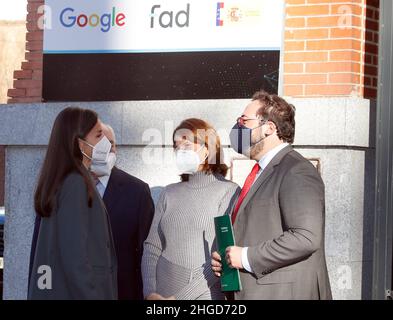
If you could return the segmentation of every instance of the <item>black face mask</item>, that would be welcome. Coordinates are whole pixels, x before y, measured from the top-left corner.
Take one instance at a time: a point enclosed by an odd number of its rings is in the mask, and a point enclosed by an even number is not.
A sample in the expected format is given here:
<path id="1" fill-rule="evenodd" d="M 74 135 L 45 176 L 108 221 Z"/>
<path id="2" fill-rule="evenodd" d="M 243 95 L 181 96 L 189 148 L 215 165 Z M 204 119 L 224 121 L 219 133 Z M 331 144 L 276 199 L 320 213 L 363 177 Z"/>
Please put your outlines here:
<path id="1" fill-rule="evenodd" d="M 252 130 L 259 128 L 260 127 L 253 128 L 253 129 L 240 125 L 236 123 L 231 130 L 230 135 L 230 140 L 231 146 L 236 152 L 244 155 L 248 157 L 251 147 L 265 139 L 267 137 L 261 138 L 258 142 L 254 143 L 251 143 L 251 138 Z"/>
<path id="2" fill-rule="evenodd" d="M 248 156 L 248 153 L 251 147 L 251 137 L 252 129 L 242 126 L 237 123 L 236 123 L 231 130 L 230 135 L 230 139 L 231 147 L 238 153 Z"/>

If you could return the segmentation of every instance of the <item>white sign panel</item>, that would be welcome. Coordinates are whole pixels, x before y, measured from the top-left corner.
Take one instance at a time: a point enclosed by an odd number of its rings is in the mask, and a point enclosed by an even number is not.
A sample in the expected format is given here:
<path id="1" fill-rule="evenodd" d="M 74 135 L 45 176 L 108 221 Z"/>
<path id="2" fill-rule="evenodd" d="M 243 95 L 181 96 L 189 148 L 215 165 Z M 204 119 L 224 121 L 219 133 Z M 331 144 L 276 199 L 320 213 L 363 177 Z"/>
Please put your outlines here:
<path id="1" fill-rule="evenodd" d="M 250 50 L 277 50 L 281 48 L 284 14 L 284 0 L 230 0 L 226 1 L 198 0 L 46 0 L 46 22 L 44 36 L 44 53 L 69 53 L 176 52 Z"/>

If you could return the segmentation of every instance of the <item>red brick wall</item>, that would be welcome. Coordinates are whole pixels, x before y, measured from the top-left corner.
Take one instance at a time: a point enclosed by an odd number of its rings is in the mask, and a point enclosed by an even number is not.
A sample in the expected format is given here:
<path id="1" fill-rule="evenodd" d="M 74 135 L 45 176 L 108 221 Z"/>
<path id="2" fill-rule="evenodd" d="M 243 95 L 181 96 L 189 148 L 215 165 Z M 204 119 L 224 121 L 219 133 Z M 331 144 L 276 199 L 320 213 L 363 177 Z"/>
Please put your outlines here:
<path id="1" fill-rule="evenodd" d="M 379 22 L 379 0 L 367 0 L 366 17 L 366 24 L 365 47 L 365 60 L 364 83 L 364 98 L 376 98 L 377 94 L 378 68 L 378 64 Z"/>
<path id="2" fill-rule="evenodd" d="M 25 61 L 22 62 L 21 69 L 14 72 L 14 83 L 13 88 L 8 91 L 9 98 L 8 103 L 17 103 L 42 102 L 42 89 L 43 49 L 43 30 L 40 29 L 38 25 L 38 19 L 40 15 L 37 13 L 40 6 L 44 4 L 44 0 L 28 0 L 27 9 L 28 13 L 27 18 L 26 48 Z"/>
<path id="3" fill-rule="evenodd" d="M 283 95 L 298 97 L 333 96 L 356 96 L 368 98 L 377 98 L 377 79 L 379 0 L 286 0 L 286 13 L 284 47 Z M 40 102 L 42 98 L 42 61 L 43 31 L 38 28 L 37 21 L 39 17 L 37 13 L 38 7 L 44 4 L 44 0 L 28 0 L 27 32 L 26 37 L 26 61 L 22 63 L 21 70 L 15 71 L 14 76 L 15 80 L 13 88 L 8 91 L 9 103 L 28 102 Z"/>
<path id="4" fill-rule="evenodd" d="M 286 0 L 286 20 L 284 46 L 284 94 L 288 96 L 304 97 L 321 96 L 355 96 L 371 98 L 376 98 L 376 89 L 378 37 L 378 15 L 379 1 L 361 0 Z"/>

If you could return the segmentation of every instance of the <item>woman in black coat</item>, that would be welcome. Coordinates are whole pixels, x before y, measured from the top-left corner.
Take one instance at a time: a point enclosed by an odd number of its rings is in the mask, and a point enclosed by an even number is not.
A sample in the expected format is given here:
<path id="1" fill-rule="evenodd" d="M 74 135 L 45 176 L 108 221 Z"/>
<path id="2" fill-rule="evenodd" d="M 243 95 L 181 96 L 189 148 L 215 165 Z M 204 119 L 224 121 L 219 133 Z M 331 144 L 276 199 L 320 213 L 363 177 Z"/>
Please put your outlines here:
<path id="1" fill-rule="evenodd" d="M 102 124 L 95 112 L 90 110 L 78 108 L 66 108 L 57 116 L 52 131 L 46 155 L 35 194 L 35 209 L 41 220 L 30 278 L 28 299 L 117 299 L 117 262 L 109 220 L 105 207 L 97 191 L 89 170 L 92 159 L 104 159 L 109 152 L 110 144 L 102 132 Z"/>

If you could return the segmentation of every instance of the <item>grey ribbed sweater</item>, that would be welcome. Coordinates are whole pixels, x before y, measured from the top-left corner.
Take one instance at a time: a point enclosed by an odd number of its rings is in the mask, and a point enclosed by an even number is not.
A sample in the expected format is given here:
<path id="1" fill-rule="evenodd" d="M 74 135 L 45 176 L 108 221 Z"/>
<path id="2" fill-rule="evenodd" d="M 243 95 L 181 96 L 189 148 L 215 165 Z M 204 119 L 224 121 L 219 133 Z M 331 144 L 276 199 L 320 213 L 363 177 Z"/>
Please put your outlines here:
<path id="1" fill-rule="evenodd" d="M 202 171 L 190 176 L 189 181 L 168 185 L 160 195 L 149 234 L 144 243 L 144 251 L 142 261 L 143 289 L 145 298 L 152 293 L 158 293 L 165 297 L 174 295 L 178 300 L 211 299 L 222 299 L 223 295 L 220 291 L 219 280 L 212 272 L 210 263 L 211 259 L 211 253 L 216 249 L 214 223 L 214 217 L 230 213 L 240 191 L 238 185 L 225 179 L 220 175 L 207 174 Z"/>

